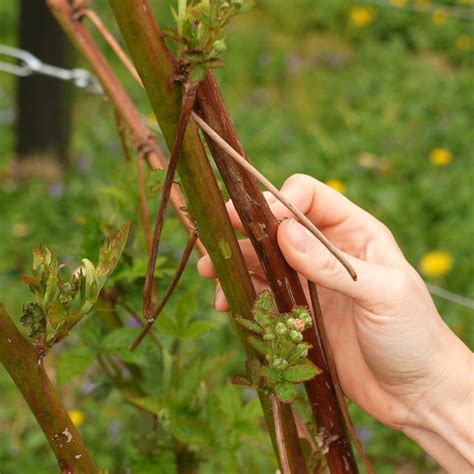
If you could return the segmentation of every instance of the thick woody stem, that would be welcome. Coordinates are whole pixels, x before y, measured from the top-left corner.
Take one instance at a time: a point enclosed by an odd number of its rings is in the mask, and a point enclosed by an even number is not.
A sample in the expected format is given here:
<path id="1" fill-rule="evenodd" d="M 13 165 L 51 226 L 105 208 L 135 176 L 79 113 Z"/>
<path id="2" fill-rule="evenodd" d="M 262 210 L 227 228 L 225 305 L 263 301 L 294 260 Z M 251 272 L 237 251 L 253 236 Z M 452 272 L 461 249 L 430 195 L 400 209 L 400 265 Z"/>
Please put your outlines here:
<path id="1" fill-rule="evenodd" d="M 374 472 L 370 462 L 364 450 L 361 442 L 347 407 L 343 391 L 338 378 L 336 365 L 325 327 L 324 321 L 320 305 L 316 284 L 308 279 L 308 285 L 311 303 L 313 310 L 314 319 L 318 329 L 322 345 L 324 349 L 326 360 L 333 380 L 336 393 L 347 428 L 351 436 L 353 442 L 365 467 L 368 474 L 373 474 Z"/>
<path id="2" fill-rule="evenodd" d="M 68 472 L 92 474 L 98 472 L 90 455 L 87 450 L 79 433 L 68 414 L 46 373 L 42 364 L 38 364 L 39 356 L 31 344 L 20 333 L 10 318 L 2 304 L 0 304 L 0 361 L 5 367 L 26 401 L 44 433 L 51 448 L 58 461 L 61 472 Z"/>
<path id="3" fill-rule="evenodd" d="M 184 190 L 188 196 L 193 216 L 196 220 L 202 242 L 204 243 L 214 264 L 233 314 L 251 318 L 255 295 L 251 280 L 216 181 L 194 122 L 190 120 L 185 133 L 181 155 L 178 165 L 178 171 Z M 151 6 L 148 0 L 109 0 L 134 63 L 144 85 L 168 146 L 173 149 L 178 126 L 181 104 L 181 87 L 176 87 L 170 89 L 169 85 L 176 73 L 177 65 L 165 46 L 161 34 L 153 16 Z M 291 473 L 307 473 L 306 467 L 290 406 L 281 404 L 282 426 L 286 433 L 285 440 L 285 448 L 291 468 Z M 278 447 L 276 442 L 271 400 L 267 395 L 259 394 L 268 428 L 278 454 Z M 249 357 L 255 357 L 255 352 L 250 348 L 244 331 L 239 329 L 239 334 Z"/>
<path id="4" fill-rule="evenodd" d="M 275 217 L 271 212 L 255 177 L 233 160 L 223 148 L 212 140 L 208 140 L 208 144 L 237 211 L 263 267 L 280 312 L 290 312 L 295 305 L 308 306 L 298 275 L 287 263 L 282 254 L 276 238 L 278 223 Z M 326 431 L 334 441 L 328 447 L 326 458 L 331 473 L 357 473 L 357 464 L 345 429 L 343 417 L 316 328 L 312 327 L 304 332 L 305 339 L 312 347 L 309 352 L 309 357 L 323 372 L 304 384 L 318 428 Z M 198 90 L 197 105 L 199 114 L 209 126 L 235 150 L 241 155 L 245 157 L 244 151 L 213 75 L 209 72 Z"/>

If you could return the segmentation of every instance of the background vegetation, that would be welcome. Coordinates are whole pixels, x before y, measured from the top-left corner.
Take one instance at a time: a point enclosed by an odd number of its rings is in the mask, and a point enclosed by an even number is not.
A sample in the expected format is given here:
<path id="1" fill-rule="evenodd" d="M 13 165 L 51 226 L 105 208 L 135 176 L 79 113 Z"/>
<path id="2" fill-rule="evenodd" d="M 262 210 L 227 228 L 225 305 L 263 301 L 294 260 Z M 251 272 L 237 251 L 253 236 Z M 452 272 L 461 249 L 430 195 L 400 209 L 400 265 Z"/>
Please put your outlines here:
<path id="1" fill-rule="evenodd" d="M 256 9 L 231 25 L 227 35 L 226 66 L 216 73 L 249 157 L 279 186 L 287 176 L 300 171 L 326 181 L 386 223 L 393 231 L 408 260 L 422 271 L 427 281 L 463 295 L 474 295 L 472 241 L 474 234 L 472 123 L 474 100 L 472 85 L 472 21 L 450 17 L 451 7 L 472 9 L 470 0 L 441 2 L 393 0 L 385 7 L 342 0 L 327 2 L 311 0 L 258 0 Z M 102 98 L 75 90 L 73 158 L 69 171 L 61 179 L 14 181 L 9 174 L 14 157 L 13 114 L 16 78 L 0 72 L 0 296 L 10 313 L 19 317 L 23 303 L 31 299 L 27 289 L 17 277 L 31 268 L 31 244 L 44 242 L 72 269 L 84 255 L 95 260 L 104 230 L 120 224 L 127 218 L 139 222 L 133 164 L 124 163 L 110 107 Z M 214 453 L 215 462 L 202 462 L 202 472 L 218 473 L 221 460 L 245 472 L 272 472 L 272 451 L 266 437 L 255 420 L 261 412 L 251 393 L 242 393 L 226 382 L 243 366 L 242 352 L 227 319 L 211 309 L 212 288 L 190 267 L 156 332 L 165 349 L 154 365 L 148 360 L 130 361 L 149 373 L 147 393 L 170 390 L 179 392 L 183 406 L 193 401 L 193 410 L 206 410 L 195 398 L 219 407 L 219 417 L 228 423 L 219 429 L 210 419 L 212 446 L 183 433 L 166 433 L 173 442 L 195 447 L 194 453 Z M 100 372 L 94 350 L 104 350 L 116 354 L 135 329 L 131 325 L 105 343 L 96 314 L 91 314 L 78 331 L 48 357 L 49 371 L 61 386 L 62 396 L 100 467 L 113 472 L 172 472 L 173 455 L 166 445 L 153 459 L 144 455 L 146 444 L 155 442 L 152 428 L 123 397 Z M 41 432 L 6 373 L 0 368 L 0 473 L 51 473 L 52 458 Z M 383 427 L 354 406 L 350 407 L 377 473 L 438 472 L 438 468 L 416 445 L 398 433 Z M 144 241 L 137 228 L 130 251 L 134 265 L 124 265 L 115 272 L 115 283 L 123 286 L 129 304 L 139 310 L 144 271 Z M 176 218 L 167 222 L 159 270 L 164 288 L 186 239 Z M 459 336 L 472 345 L 472 334 L 468 332 L 472 311 L 436 298 L 440 313 Z M 17 2 L 9 1 L 0 4 L 0 43 L 16 44 Z M 167 366 L 162 356 L 169 353 L 182 365 L 184 377 L 176 375 L 167 389 L 160 378 Z M 124 73 L 124 82 L 145 115 L 151 110 L 142 93 Z M 154 3 L 162 24 L 171 24 L 169 0 Z M 104 0 L 95 3 L 110 28 L 115 28 Z M 154 209 L 158 196 L 149 192 L 149 208 Z M 194 363 L 206 357 L 208 372 Z M 405 9 L 417 6 L 418 13 Z"/>

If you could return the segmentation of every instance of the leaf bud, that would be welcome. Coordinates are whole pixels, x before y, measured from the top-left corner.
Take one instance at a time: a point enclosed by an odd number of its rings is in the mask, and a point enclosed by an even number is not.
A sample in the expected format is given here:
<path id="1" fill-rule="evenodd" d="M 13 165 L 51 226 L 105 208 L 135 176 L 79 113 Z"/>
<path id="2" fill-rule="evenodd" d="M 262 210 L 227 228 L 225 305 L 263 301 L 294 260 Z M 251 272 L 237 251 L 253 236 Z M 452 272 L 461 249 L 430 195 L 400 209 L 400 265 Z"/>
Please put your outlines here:
<path id="1" fill-rule="evenodd" d="M 295 330 L 291 330 L 293 331 L 290 331 L 290 337 L 294 342 L 299 343 L 303 340 L 303 337 L 301 333 Z"/>
<path id="2" fill-rule="evenodd" d="M 280 322 L 278 322 L 275 327 L 275 329 L 276 333 L 280 335 L 284 335 L 286 334 L 288 330 L 284 323 Z"/>
<path id="3" fill-rule="evenodd" d="M 299 343 L 296 348 L 296 354 L 300 357 L 307 357 L 309 348 L 307 344 L 303 343 Z"/>
<path id="4" fill-rule="evenodd" d="M 276 358 L 273 362 L 273 368 L 277 370 L 284 370 L 289 367 L 287 366 L 289 365 L 287 360 L 282 358 Z"/>
<path id="5" fill-rule="evenodd" d="M 267 341 L 271 341 L 275 339 L 275 335 L 272 333 L 270 332 L 263 335 L 263 340 Z"/>
<path id="6" fill-rule="evenodd" d="M 293 329 L 294 328 L 294 324 L 295 320 L 294 318 L 288 318 L 286 322 L 286 326 L 290 329 Z"/>

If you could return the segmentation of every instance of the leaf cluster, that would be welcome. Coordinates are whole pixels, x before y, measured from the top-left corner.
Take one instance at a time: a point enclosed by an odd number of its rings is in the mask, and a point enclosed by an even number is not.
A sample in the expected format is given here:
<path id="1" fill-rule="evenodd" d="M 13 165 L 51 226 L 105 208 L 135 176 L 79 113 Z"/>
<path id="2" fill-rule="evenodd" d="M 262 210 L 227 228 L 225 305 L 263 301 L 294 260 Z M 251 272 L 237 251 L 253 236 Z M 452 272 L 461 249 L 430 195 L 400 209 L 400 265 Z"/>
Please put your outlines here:
<path id="1" fill-rule="evenodd" d="M 237 14 L 249 11 L 254 6 L 254 0 L 178 0 L 178 11 L 173 10 L 173 14 L 176 24 L 176 29 L 168 34 L 176 43 L 178 57 L 181 63 L 191 71 L 191 79 L 197 81 L 203 80 L 207 68 L 218 67 L 222 65 L 220 55 L 226 48 L 225 39 L 222 34 L 223 27 Z"/>
<path id="2" fill-rule="evenodd" d="M 65 280 L 60 274 L 63 264 L 58 264 L 57 259 L 46 246 L 33 247 L 33 263 L 31 275 L 22 275 L 21 279 L 29 286 L 30 290 L 35 296 L 35 301 L 25 305 L 20 320 L 23 325 L 31 328 L 29 336 L 33 339 L 37 348 L 44 354 L 53 345 L 63 339 L 80 320 L 91 311 L 98 298 L 99 294 L 111 272 L 115 269 L 126 243 L 129 231 L 130 225 L 127 221 L 119 231 L 110 236 L 101 247 L 97 267 L 85 257 L 82 261 L 82 266 Z"/>
<path id="3" fill-rule="evenodd" d="M 256 389 L 273 389 L 281 402 L 290 402 L 294 400 L 297 394 L 295 385 L 314 378 L 320 371 L 307 357 L 311 345 L 303 341 L 302 332 L 311 327 L 313 323 L 307 307 L 295 307 L 290 313 L 275 314 L 272 294 L 268 291 L 263 291 L 257 297 L 253 311 L 254 320 L 249 320 L 239 317 L 235 318 L 237 322 L 253 334 L 248 337 L 248 341 L 258 353 L 264 356 L 265 363 L 261 364 L 258 359 L 251 359 L 246 362 L 246 374 L 237 374 L 233 379 L 234 384 L 252 387 Z"/>

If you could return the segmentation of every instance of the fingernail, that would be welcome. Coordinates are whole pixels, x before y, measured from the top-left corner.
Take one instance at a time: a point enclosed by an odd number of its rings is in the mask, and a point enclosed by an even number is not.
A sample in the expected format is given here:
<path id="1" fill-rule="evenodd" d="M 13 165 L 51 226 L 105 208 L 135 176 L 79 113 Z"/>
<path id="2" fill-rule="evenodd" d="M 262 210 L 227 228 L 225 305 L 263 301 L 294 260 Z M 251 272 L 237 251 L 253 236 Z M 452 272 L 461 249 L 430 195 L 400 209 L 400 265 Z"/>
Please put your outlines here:
<path id="1" fill-rule="evenodd" d="M 295 220 L 291 219 L 288 225 L 287 231 L 287 235 L 291 245 L 293 246 L 295 250 L 301 253 L 306 253 L 310 250 L 311 246 L 311 234 L 300 224 Z"/>

